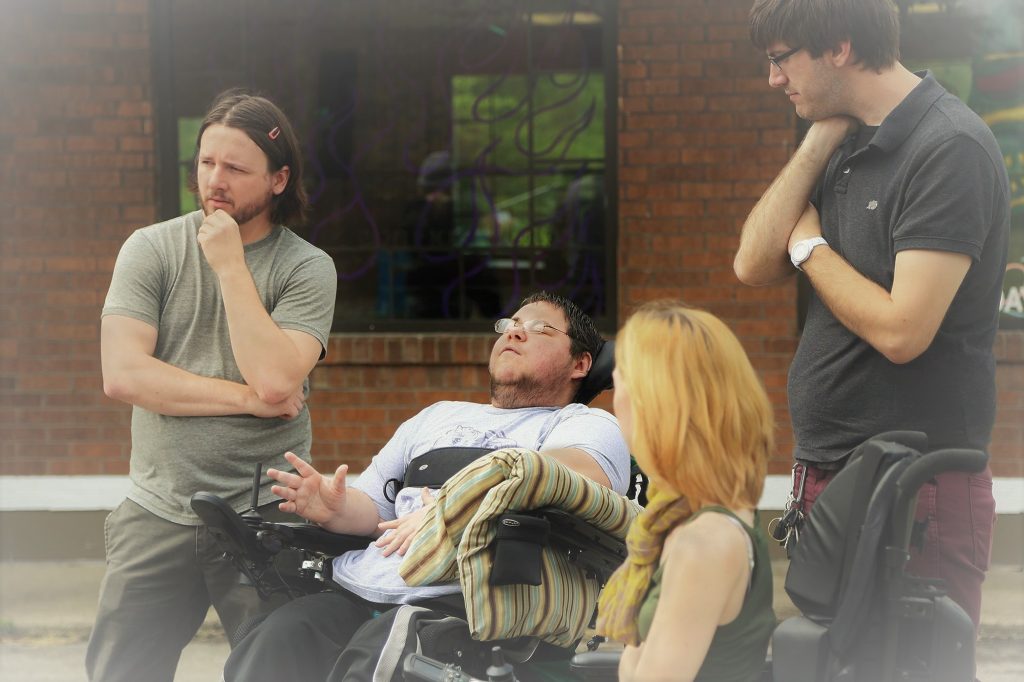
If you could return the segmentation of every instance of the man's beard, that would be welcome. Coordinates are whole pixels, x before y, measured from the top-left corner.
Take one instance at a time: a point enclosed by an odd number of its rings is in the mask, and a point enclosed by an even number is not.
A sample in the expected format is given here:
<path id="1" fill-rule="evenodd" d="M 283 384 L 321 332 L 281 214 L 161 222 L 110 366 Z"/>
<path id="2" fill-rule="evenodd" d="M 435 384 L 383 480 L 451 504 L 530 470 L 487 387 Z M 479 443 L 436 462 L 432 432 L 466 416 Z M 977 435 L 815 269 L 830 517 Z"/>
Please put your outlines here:
<path id="1" fill-rule="evenodd" d="M 229 214 L 240 227 L 249 222 L 269 208 L 273 200 L 273 192 L 268 191 L 261 200 L 257 200 L 241 206 L 235 206 Z M 205 200 L 203 208 L 205 214 L 209 215 L 210 211 L 206 209 Z M 211 196 L 206 199 L 214 198 L 215 197 Z"/>
<path id="2" fill-rule="evenodd" d="M 537 379 L 524 377 L 512 382 L 499 383 L 492 375 L 490 381 L 490 394 L 493 405 L 506 409 L 510 409 L 526 407 L 546 407 L 553 406 L 554 401 L 550 398 L 550 389 Z"/>

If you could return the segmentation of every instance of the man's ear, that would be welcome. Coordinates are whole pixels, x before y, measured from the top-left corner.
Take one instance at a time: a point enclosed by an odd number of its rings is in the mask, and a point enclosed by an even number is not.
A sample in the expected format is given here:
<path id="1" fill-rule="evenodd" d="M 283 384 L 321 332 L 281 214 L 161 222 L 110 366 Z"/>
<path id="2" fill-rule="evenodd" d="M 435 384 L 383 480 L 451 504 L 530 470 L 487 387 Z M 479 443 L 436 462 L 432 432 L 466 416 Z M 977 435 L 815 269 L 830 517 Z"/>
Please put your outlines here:
<path id="1" fill-rule="evenodd" d="M 571 379 L 581 379 L 587 376 L 593 363 L 593 358 L 589 352 L 584 352 L 577 358 L 573 360 Z"/>
<path id="2" fill-rule="evenodd" d="M 842 67 L 850 64 L 855 63 L 855 58 L 852 50 L 851 41 L 848 39 L 838 42 L 830 51 L 826 52 L 825 57 L 831 62 L 834 67 Z"/>
<path id="3" fill-rule="evenodd" d="M 270 176 L 272 184 L 271 188 L 274 195 L 279 195 L 286 189 L 290 175 L 290 170 L 289 166 L 284 166 Z"/>

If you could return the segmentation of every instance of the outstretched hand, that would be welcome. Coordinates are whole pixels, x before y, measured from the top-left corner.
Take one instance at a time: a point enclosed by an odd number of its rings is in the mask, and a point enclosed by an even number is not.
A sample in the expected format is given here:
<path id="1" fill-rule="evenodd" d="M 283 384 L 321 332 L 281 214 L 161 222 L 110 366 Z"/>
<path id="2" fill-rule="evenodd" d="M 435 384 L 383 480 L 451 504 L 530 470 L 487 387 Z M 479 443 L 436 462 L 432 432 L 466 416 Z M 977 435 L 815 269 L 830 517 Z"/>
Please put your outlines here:
<path id="1" fill-rule="evenodd" d="M 421 491 L 421 496 L 424 506 L 416 511 L 393 520 L 379 523 L 378 528 L 383 532 L 390 530 L 395 531 L 379 538 L 374 544 L 378 547 L 383 547 L 383 556 L 389 556 L 396 552 L 403 557 L 408 550 L 422 521 L 434 503 L 434 498 L 425 486 Z"/>
<path id="2" fill-rule="evenodd" d="M 346 501 L 346 477 L 348 465 L 339 466 L 333 477 L 324 476 L 310 464 L 304 461 L 292 452 L 286 452 L 285 459 L 296 468 L 296 473 L 286 472 L 271 468 L 266 474 L 281 485 L 273 485 L 270 491 L 284 499 L 279 506 L 280 510 L 287 513 L 294 513 L 318 524 L 324 524 L 344 513 Z"/>

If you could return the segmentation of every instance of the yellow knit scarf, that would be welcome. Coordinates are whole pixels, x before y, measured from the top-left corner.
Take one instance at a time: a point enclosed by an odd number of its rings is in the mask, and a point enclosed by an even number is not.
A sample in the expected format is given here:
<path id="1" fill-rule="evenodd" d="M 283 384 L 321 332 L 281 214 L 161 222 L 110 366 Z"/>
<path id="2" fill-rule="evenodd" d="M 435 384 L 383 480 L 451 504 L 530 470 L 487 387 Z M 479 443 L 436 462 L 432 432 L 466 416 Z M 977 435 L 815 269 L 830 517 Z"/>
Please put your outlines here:
<path id="1" fill-rule="evenodd" d="M 613 574 L 601 593 L 598 610 L 597 632 L 611 639 L 621 641 L 634 646 L 639 644 L 637 617 L 643 599 L 658 566 L 665 538 L 672 529 L 693 514 L 686 499 L 675 493 L 658 491 L 652 484 L 648 491 L 648 503 L 644 510 L 632 523 L 626 537 L 628 555 L 625 561 Z"/>

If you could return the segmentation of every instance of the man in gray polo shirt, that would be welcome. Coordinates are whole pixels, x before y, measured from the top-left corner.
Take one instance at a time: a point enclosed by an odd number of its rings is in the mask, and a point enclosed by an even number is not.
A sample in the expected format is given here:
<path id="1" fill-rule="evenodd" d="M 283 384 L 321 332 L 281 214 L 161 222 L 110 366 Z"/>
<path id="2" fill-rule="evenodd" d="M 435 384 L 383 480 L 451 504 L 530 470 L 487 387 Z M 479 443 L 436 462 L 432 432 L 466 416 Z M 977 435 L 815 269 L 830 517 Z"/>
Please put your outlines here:
<path id="1" fill-rule="evenodd" d="M 212 602 L 227 632 L 273 606 L 239 583 L 237 571 L 189 507 L 190 495 L 200 490 L 215 492 L 241 511 L 248 507 L 253 465 L 259 462 L 292 469 L 282 456 L 289 449 L 308 462 L 311 439 L 307 376 L 326 348 L 334 307 L 336 276 L 331 258 L 283 226 L 300 222 L 306 206 L 298 141 L 282 112 L 268 100 L 231 90 L 218 98 L 202 123 L 196 142 L 195 186 L 204 209 L 136 231 L 126 241 L 118 256 L 102 315 L 101 348 L 105 394 L 133 405 L 129 497 L 109 515 L 105 525 L 107 568 L 85 661 L 90 680 L 172 682 L 182 648 L 193 638 Z M 269 481 L 260 492 L 261 505 L 273 500 Z"/>
<path id="2" fill-rule="evenodd" d="M 805 327 L 789 374 L 789 398 L 796 443 L 797 471 L 803 475 L 805 513 L 857 443 L 893 428 L 927 433 L 931 448 L 956 447 L 987 449 L 994 419 L 995 399 L 993 344 L 1009 233 L 1009 185 L 1000 150 L 985 123 L 927 73 L 914 75 L 899 63 L 899 14 L 890 0 L 756 0 L 751 15 L 751 40 L 769 55 L 769 86 L 783 89 L 799 116 L 813 122 L 796 153 L 758 202 L 745 222 L 734 266 L 738 278 L 750 285 L 780 282 L 802 269 L 812 286 Z M 930 520 L 923 550 L 913 552 L 909 568 L 914 574 L 945 578 L 952 596 L 977 623 L 994 518 L 990 470 L 977 475 L 948 473 L 921 490 L 918 514 Z"/>

